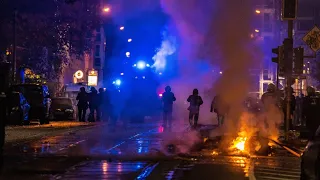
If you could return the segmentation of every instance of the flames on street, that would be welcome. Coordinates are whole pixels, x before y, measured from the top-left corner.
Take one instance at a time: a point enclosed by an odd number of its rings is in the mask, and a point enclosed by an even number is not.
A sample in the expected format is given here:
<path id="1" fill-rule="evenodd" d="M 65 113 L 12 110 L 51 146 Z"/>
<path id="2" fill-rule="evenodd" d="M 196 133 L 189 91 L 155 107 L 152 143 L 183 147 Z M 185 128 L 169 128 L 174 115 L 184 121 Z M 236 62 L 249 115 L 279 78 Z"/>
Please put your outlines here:
<path id="1" fill-rule="evenodd" d="M 244 152 L 246 148 L 245 145 L 246 145 L 247 137 L 237 137 L 233 142 L 232 148 L 236 148 L 238 150 L 242 152 Z"/>
<path id="2" fill-rule="evenodd" d="M 241 131 L 243 132 L 238 133 L 238 137 L 235 138 L 231 143 L 231 145 L 229 149 L 232 151 L 237 151 L 241 153 L 249 153 L 248 150 L 248 140 L 249 138 L 246 132 L 245 131 Z"/>

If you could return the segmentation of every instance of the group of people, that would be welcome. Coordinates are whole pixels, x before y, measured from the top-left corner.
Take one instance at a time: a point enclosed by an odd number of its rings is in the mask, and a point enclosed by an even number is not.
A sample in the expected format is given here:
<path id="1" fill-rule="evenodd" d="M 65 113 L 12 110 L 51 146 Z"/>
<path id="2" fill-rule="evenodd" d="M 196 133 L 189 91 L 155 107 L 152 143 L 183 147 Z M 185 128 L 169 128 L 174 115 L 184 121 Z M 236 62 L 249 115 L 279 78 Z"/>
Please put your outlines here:
<path id="1" fill-rule="evenodd" d="M 203 104 L 203 100 L 199 93 L 198 89 L 193 89 L 193 91 L 191 95 L 187 98 L 187 102 L 189 102 L 189 106 L 187 109 L 189 112 L 189 123 L 191 127 L 196 128 L 198 124 L 199 117 L 200 107 Z M 173 102 L 176 101 L 175 95 L 171 91 L 171 87 L 167 86 L 164 93 L 163 94 L 162 98 L 163 106 L 163 126 L 165 127 L 169 126 L 170 128 L 172 124 L 172 118 Z M 218 124 L 220 127 L 223 123 L 224 119 L 224 117 L 228 109 L 228 106 L 223 103 L 222 102 L 220 96 L 215 96 L 211 104 L 211 107 L 210 112 L 214 112 L 217 114 L 218 120 Z"/>
<path id="2" fill-rule="evenodd" d="M 264 110 L 269 109 L 272 107 L 276 107 L 278 111 L 284 114 L 284 121 L 288 113 L 290 116 L 289 129 L 293 128 L 292 118 L 296 109 L 296 98 L 294 95 L 293 88 L 285 88 L 284 98 L 274 84 L 269 84 L 266 92 L 262 95 L 261 100 L 262 105 Z M 301 116 L 305 121 L 306 126 L 310 134 L 310 138 L 312 138 L 320 125 L 320 113 L 318 112 L 320 109 L 320 96 L 316 94 L 315 89 L 311 87 L 307 87 L 307 95 L 299 98 L 299 109 Z M 189 96 L 187 100 L 189 103 L 188 112 L 189 110 L 189 122 L 191 126 L 196 127 L 198 123 L 200 106 L 204 103 L 197 89 L 194 89 L 192 95 Z M 164 126 L 171 126 L 172 120 L 172 110 L 173 102 L 177 100 L 174 95 L 171 91 L 171 87 L 167 86 L 165 89 L 165 94 L 164 92 L 162 97 L 163 107 L 163 116 Z M 219 126 L 223 125 L 225 116 L 229 110 L 228 104 L 223 102 L 223 99 L 218 95 L 214 97 L 212 102 L 210 111 L 216 113 Z M 287 108 L 286 104 L 289 93 L 290 97 L 290 111 L 291 112 L 287 113 Z"/>
<path id="3" fill-rule="evenodd" d="M 269 84 L 266 93 L 264 93 L 261 99 L 264 104 L 272 104 L 272 103 L 282 111 L 284 115 L 284 120 L 289 119 L 289 125 L 288 129 L 293 129 L 293 119 L 296 119 L 296 121 L 301 121 L 300 124 L 303 125 L 305 124 L 308 130 L 309 134 L 309 138 L 313 139 L 316 132 L 320 125 L 320 113 L 318 112 L 320 109 L 320 97 L 316 93 L 315 88 L 308 86 L 307 89 L 307 94 L 305 97 L 302 93 L 300 97 L 295 98 L 293 88 L 285 88 L 284 98 L 281 97 L 281 95 L 274 84 Z M 287 108 L 288 96 L 290 101 L 290 111 L 291 112 L 287 113 Z M 294 116 L 295 114 L 299 114 L 298 116 Z M 303 119 L 304 123 L 300 120 Z M 286 117 L 289 115 L 289 118 Z"/>
<path id="4" fill-rule="evenodd" d="M 78 117 L 80 122 L 85 122 L 86 120 L 86 114 L 88 107 L 90 111 L 89 116 L 87 120 L 90 122 L 100 121 L 101 119 L 107 121 L 110 117 L 111 119 L 112 111 L 112 107 L 108 95 L 103 88 L 99 88 L 99 94 L 98 91 L 93 87 L 91 87 L 91 92 L 87 93 L 84 87 L 81 87 L 76 99 L 78 102 L 77 107 L 78 105 Z"/>

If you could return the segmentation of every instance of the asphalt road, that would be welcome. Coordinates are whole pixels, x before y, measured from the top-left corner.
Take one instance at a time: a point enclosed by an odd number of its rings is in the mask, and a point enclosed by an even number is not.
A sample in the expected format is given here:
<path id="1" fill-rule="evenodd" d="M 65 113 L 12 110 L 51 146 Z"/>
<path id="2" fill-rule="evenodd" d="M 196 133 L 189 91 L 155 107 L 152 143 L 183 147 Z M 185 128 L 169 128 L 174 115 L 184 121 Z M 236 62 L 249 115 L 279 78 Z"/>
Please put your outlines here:
<path id="1" fill-rule="evenodd" d="M 41 179 L 45 180 L 54 179 L 78 180 L 93 179 L 150 179 L 154 180 L 171 179 L 200 179 L 204 180 L 209 179 L 234 180 L 241 179 L 299 179 L 300 170 L 298 158 L 291 156 L 250 157 L 219 155 L 211 156 L 201 152 L 192 154 L 192 153 L 187 156 L 180 156 L 177 154 L 188 152 L 193 146 L 201 141 L 201 139 L 194 138 L 197 133 L 186 130 L 186 126 L 174 126 L 169 133 L 161 127 L 160 123 L 150 121 L 143 124 L 130 124 L 126 127 L 121 126 L 111 127 L 107 125 L 103 125 L 72 132 L 52 136 L 44 137 L 35 141 L 28 142 L 6 149 L 6 155 L 5 159 L 6 167 L 3 174 L 2 179 L 26 179 L 34 180 Z M 170 154 L 167 147 L 171 144 L 176 144 L 175 148 Z"/>

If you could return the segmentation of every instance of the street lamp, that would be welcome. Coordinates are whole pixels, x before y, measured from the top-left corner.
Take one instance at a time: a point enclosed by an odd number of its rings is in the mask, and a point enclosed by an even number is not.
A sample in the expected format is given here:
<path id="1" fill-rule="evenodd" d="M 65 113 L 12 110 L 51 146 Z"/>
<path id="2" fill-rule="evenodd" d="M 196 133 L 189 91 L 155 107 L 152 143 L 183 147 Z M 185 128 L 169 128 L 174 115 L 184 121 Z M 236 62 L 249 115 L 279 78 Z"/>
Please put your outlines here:
<path id="1" fill-rule="evenodd" d="M 110 8 L 108 7 L 104 7 L 103 10 L 103 12 L 109 12 L 110 10 Z"/>
<path id="2" fill-rule="evenodd" d="M 128 42 L 132 42 L 132 41 L 131 37 L 129 40 L 128 38 Z"/>
<path id="3" fill-rule="evenodd" d="M 124 30 L 124 26 L 121 26 L 120 29 L 121 31 Z"/>
<path id="4" fill-rule="evenodd" d="M 257 29 L 255 29 L 255 32 L 259 33 L 260 31 Z"/>
<path id="5" fill-rule="evenodd" d="M 254 11 L 258 14 L 260 14 L 262 12 L 259 10 Z"/>

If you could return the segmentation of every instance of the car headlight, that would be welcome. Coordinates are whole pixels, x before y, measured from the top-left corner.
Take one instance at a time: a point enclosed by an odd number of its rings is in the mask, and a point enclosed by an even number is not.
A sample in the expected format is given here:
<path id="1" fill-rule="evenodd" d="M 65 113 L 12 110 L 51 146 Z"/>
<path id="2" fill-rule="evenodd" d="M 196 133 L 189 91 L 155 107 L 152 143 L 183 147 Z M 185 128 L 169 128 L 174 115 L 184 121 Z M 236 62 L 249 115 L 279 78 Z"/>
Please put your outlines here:
<path id="1" fill-rule="evenodd" d="M 14 108 L 13 106 L 12 111 L 18 111 L 19 109 L 19 107 L 17 106 L 15 107 Z"/>
<path id="2" fill-rule="evenodd" d="M 73 113 L 73 109 L 66 109 L 65 112 Z"/>

